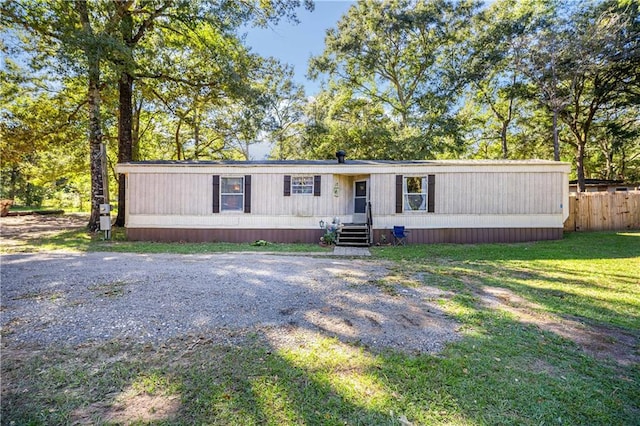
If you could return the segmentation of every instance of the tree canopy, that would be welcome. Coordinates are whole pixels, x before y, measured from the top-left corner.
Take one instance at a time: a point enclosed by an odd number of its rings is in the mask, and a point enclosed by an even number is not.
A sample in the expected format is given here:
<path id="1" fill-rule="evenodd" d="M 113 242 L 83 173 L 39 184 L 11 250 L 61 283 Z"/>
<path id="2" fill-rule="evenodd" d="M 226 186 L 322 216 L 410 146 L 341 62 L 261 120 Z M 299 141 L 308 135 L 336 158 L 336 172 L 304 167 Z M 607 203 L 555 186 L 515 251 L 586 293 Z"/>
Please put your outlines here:
<path id="1" fill-rule="evenodd" d="M 210 128 L 217 106 L 249 100 L 249 93 L 256 90 L 255 80 L 266 79 L 264 61 L 251 53 L 243 44 L 239 28 L 244 25 L 272 25 L 283 19 L 296 20 L 295 10 L 302 5 L 300 1 L 261 0 L 200 2 L 159 0 L 149 1 L 120 0 L 89 2 L 83 0 L 42 2 L 25 0 L 5 1 L 0 6 L 0 18 L 7 35 L 13 38 L 11 46 L 3 42 L 5 52 L 30 61 L 23 69 L 31 74 L 22 83 L 14 82 L 28 91 L 37 73 L 50 73 L 58 78 L 46 88 L 52 91 L 64 90 L 66 84 L 84 80 L 87 88 L 82 103 L 86 104 L 89 164 L 92 214 L 88 228 L 97 229 L 99 203 L 109 200 L 107 169 L 107 149 L 115 150 L 117 161 L 129 161 L 142 151 L 139 146 L 140 128 L 157 132 L 153 138 L 155 142 L 174 144 L 176 157 L 184 156 L 184 143 L 196 158 L 219 153 L 224 156 L 229 145 L 219 133 Z M 20 173 L 19 161 L 3 162 L 3 174 Z M 19 116 L 12 111 L 18 104 L 8 104 L 2 113 L 15 122 Z M 104 100 L 113 98 L 117 91 L 117 115 L 111 107 L 105 109 Z M 191 132 L 186 142 L 181 141 L 183 134 L 180 130 L 188 127 Z M 123 208 L 124 186 L 121 178 L 119 196 Z M 105 144 L 117 134 L 117 148 Z M 13 139 L 15 149 L 25 145 L 24 141 Z M 173 140 L 163 136 L 170 132 L 176 135 Z M 148 118 L 153 123 L 140 123 L 140 118 Z M 305 1 L 303 6 L 312 9 L 312 2 Z M 161 107 L 154 111 L 145 109 L 152 105 Z M 11 125 L 1 127 L 9 134 Z M 62 135 L 66 131 L 60 126 L 57 131 Z M 49 151 L 58 147 L 48 146 Z M 140 107 L 134 112 L 134 104 Z"/>
<path id="2" fill-rule="evenodd" d="M 310 61 L 309 76 L 324 80 L 324 88 L 308 107 L 307 130 L 303 143 L 306 156 L 326 156 L 341 144 L 354 157 L 365 156 L 390 159 L 469 158 L 546 158 L 573 162 L 582 191 L 586 177 L 640 180 L 638 100 L 638 81 L 640 74 L 638 3 L 622 0 L 575 2 L 568 0 L 499 0 L 483 5 L 468 1 L 387 1 L 359 0 L 326 35 L 324 52 Z"/>
<path id="3" fill-rule="evenodd" d="M 326 35 L 324 51 L 309 60 L 309 77 L 322 81 L 322 90 L 310 97 L 294 82 L 291 66 L 253 53 L 241 34 L 247 26 L 275 26 L 281 19 L 295 20 L 298 7 L 312 8 L 310 1 L 254 0 L 201 2 L 157 0 L 65 1 L 3 0 L 0 4 L 2 64 L 0 68 L 0 148 L 2 157 L 0 194 L 30 205 L 45 201 L 92 209 L 91 230 L 97 226 L 97 205 L 106 198 L 125 199 L 113 167 L 120 161 L 163 159 L 249 159 L 252 144 L 269 142 L 273 159 L 330 158 L 341 148 L 352 158 L 389 159 L 472 158 L 545 158 L 572 162 L 582 190 L 586 177 L 640 181 L 640 11 L 638 2 L 627 0 L 498 0 L 488 3 L 465 0 L 357 0 Z"/>
<path id="4" fill-rule="evenodd" d="M 338 23 L 337 28 L 327 31 L 324 54 L 311 59 L 309 72 L 312 78 L 326 72 L 336 89 L 329 89 L 342 98 L 347 92 L 352 99 L 361 98 L 382 107 L 394 126 L 389 128 L 392 139 L 386 143 L 393 146 L 394 157 L 400 159 L 428 158 L 447 150 L 455 150 L 459 138 L 455 114 L 456 100 L 464 84 L 464 78 L 458 65 L 464 60 L 468 23 L 479 4 L 467 1 L 451 2 L 445 0 L 425 1 L 394 0 L 389 2 L 361 1 L 354 5 Z"/>

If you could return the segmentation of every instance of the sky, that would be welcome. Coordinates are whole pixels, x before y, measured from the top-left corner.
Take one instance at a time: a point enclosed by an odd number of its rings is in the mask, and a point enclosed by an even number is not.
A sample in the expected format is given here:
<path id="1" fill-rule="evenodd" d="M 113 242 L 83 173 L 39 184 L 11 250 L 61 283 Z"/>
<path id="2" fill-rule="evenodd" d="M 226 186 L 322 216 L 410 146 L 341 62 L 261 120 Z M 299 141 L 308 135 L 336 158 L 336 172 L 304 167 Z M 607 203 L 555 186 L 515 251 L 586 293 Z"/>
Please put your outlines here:
<path id="1" fill-rule="evenodd" d="M 271 56 L 277 58 L 280 62 L 293 65 L 295 74 L 295 82 L 304 85 L 306 96 L 316 95 L 319 90 L 320 81 L 310 81 L 305 77 L 310 57 L 320 55 L 324 49 L 324 41 L 326 30 L 336 26 L 340 18 L 354 2 L 345 0 L 315 0 L 315 10 L 310 12 L 302 8 L 298 9 L 297 14 L 300 24 L 295 24 L 283 21 L 276 26 L 266 29 L 251 29 L 247 31 L 246 40 L 247 45 L 251 47 L 252 51 L 263 56 Z"/>

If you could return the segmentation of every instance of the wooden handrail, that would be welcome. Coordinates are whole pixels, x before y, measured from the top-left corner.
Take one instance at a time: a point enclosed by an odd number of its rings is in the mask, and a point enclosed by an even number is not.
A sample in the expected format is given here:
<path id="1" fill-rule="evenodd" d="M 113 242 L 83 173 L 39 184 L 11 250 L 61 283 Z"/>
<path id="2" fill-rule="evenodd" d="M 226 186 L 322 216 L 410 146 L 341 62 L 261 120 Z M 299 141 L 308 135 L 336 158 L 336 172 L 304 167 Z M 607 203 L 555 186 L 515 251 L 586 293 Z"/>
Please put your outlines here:
<path id="1" fill-rule="evenodd" d="M 368 227 L 369 242 L 371 245 L 372 241 L 372 226 L 373 222 L 372 215 L 371 209 L 372 211 L 371 202 L 368 201 L 366 205 L 367 229 Z"/>

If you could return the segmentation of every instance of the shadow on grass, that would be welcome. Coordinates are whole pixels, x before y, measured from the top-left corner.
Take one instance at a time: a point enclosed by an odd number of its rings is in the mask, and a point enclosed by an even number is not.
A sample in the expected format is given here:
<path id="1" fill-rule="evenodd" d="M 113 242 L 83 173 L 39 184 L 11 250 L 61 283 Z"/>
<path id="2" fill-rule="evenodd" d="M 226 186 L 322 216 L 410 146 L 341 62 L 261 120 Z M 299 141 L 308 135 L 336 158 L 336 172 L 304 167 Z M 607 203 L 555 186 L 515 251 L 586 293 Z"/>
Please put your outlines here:
<path id="1" fill-rule="evenodd" d="M 376 256 L 395 260 L 404 265 L 407 271 L 422 274 L 422 282 L 455 291 L 469 290 L 476 291 L 485 286 L 506 288 L 551 312 L 559 315 L 578 317 L 590 323 L 611 324 L 625 328 L 637 334 L 640 329 L 640 301 L 637 288 L 640 283 L 637 272 L 640 268 L 640 232 L 630 233 L 603 232 L 599 233 L 573 233 L 566 236 L 565 240 L 518 244 L 454 245 L 433 245 L 373 250 Z"/>
<path id="2" fill-rule="evenodd" d="M 556 423 L 601 425 L 618 424 L 637 424 L 640 372 L 637 366 L 624 368 L 596 361 L 565 340 L 487 310 L 470 310 L 467 316 L 467 336 L 436 356 L 411 356 L 396 352 L 374 352 L 314 333 L 295 336 L 288 346 L 276 345 L 268 332 L 233 337 L 226 343 L 214 342 L 205 337 L 169 341 L 154 347 L 112 343 L 81 348 L 77 351 L 51 348 L 44 352 L 7 353 L 3 362 L 3 423 L 34 424 L 154 422 L 158 424 L 390 424 L 514 424 L 531 425 Z M 140 404 L 142 394 L 155 398 L 156 403 L 174 399 L 179 402 L 175 410 L 159 417 L 162 407 Z"/>
<path id="3" fill-rule="evenodd" d="M 427 273 L 421 276 L 426 285 L 434 285 L 443 289 L 460 291 L 464 288 L 476 293 L 481 292 L 483 287 L 488 286 L 508 289 L 531 302 L 542 306 L 546 311 L 560 315 L 578 317 L 590 323 L 616 325 L 637 333 L 640 328 L 640 297 L 637 292 L 638 278 L 633 276 L 633 264 L 627 269 L 629 273 L 608 275 L 604 277 L 594 277 L 592 272 L 557 268 L 555 264 L 547 265 L 529 265 L 524 273 L 522 265 L 514 266 L 507 262 L 447 262 L 446 266 L 429 265 L 422 269 Z M 610 265 L 606 264 L 600 265 L 605 269 Z"/>
<path id="4" fill-rule="evenodd" d="M 640 370 L 637 364 L 625 366 L 592 358 L 570 341 L 521 322 L 505 313 L 480 305 L 473 284 L 468 284 L 456 268 L 453 274 L 436 275 L 440 286 L 455 290 L 452 297 L 442 297 L 440 306 L 462 325 L 463 340 L 450 344 L 440 354 L 414 356 L 392 351 L 378 352 L 364 346 L 345 343 L 307 323 L 302 327 L 283 327 L 248 333 L 212 329 L 210 334 L 176 338 L 153 345 L 138 345 L 119 342 L 96 344 L 85 343 L 77 347 L 50 346 L 23 350 L 3 350 L 2 375 L 2 421 L 6 424 L 121 424 L 125 423 L 186 424 L 375 424 L 406 425 L 405 419 L 414 424 L 588 424 L 592 425 L 633 424 L 639 416 Z M 484 285 L 495 283 L 486 280 L 496 271 L 490 270 L 477 279 Z"/>

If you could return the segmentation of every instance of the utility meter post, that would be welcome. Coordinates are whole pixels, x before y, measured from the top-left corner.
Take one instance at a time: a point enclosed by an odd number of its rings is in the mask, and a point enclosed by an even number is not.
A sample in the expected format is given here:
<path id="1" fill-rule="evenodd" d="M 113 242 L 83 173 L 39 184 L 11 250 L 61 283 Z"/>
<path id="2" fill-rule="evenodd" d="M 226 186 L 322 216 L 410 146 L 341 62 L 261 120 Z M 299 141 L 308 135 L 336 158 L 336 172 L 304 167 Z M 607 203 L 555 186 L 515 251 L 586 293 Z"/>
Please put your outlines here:
<path id="1" fill-rule="evenodd" d="M 107 204 L 100 204 L 99 208 L 100 212 L 100 230 L 105 232 L 105 240 L 109 240 L 111 236 L 111 221 L 110 214 L 111 208 L 110 204 L 106 203 Z"/>

